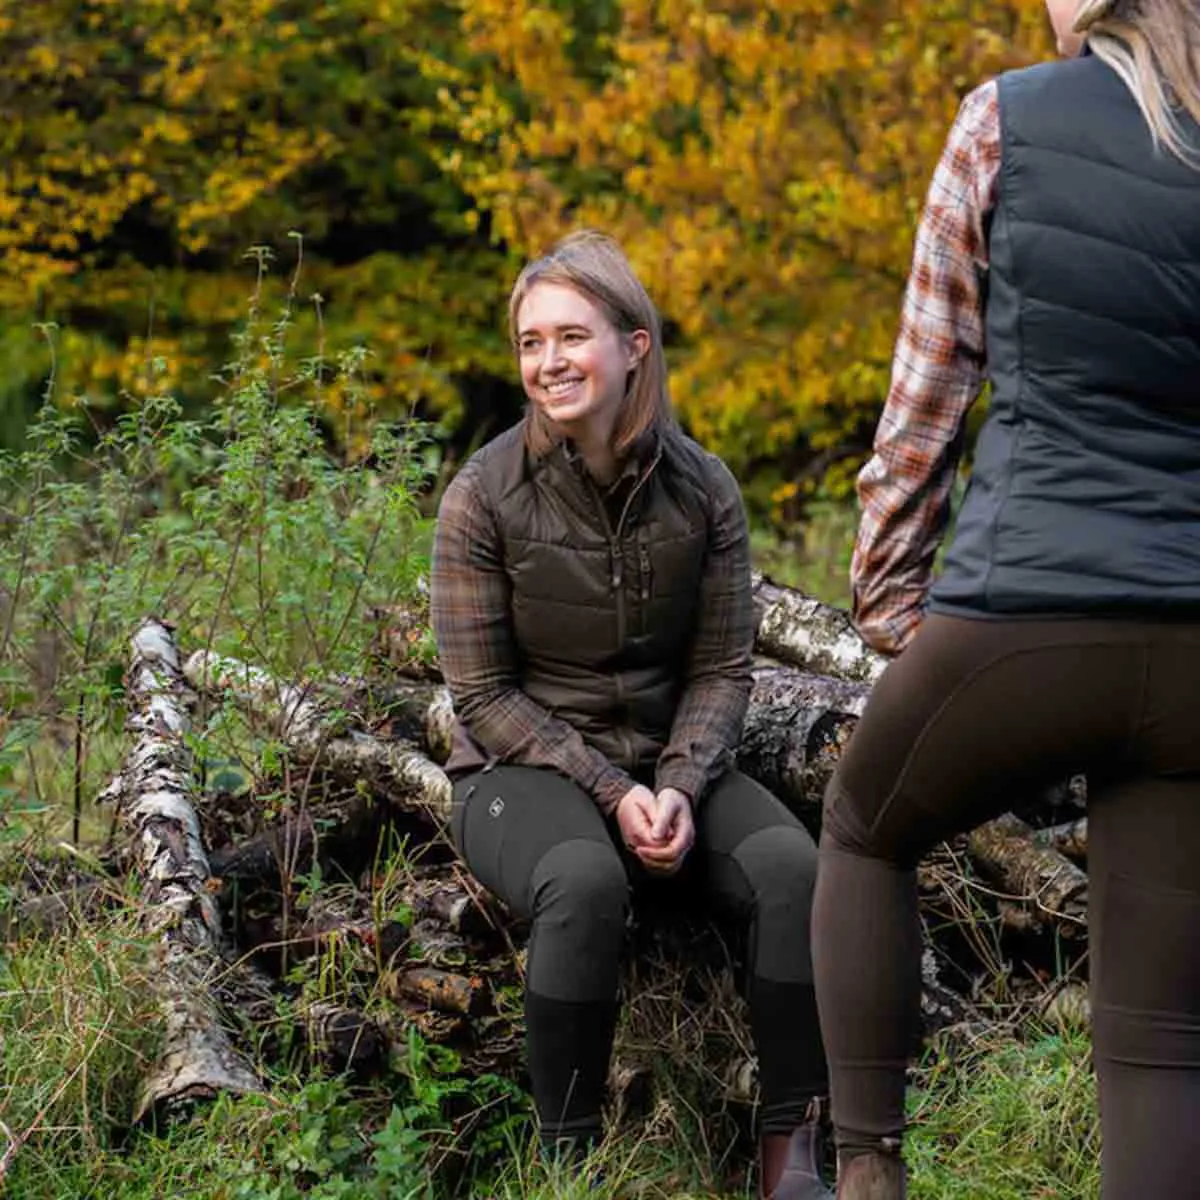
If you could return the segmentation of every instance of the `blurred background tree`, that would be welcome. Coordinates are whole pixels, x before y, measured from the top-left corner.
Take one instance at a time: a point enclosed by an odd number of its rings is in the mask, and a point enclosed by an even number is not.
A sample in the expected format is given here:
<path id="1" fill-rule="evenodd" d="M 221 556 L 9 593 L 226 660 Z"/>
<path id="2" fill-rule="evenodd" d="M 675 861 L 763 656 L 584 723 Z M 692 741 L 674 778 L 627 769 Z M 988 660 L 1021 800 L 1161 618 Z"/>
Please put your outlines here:
<path id="1" fill-rule="evenodd" d="M 626 247 L 666 317 L 676 403 L 689 429 L 737 470 L 755 510 L 793 516 L 818 483 L 835 496 L 861 458 L 885 392 L 898 309 L 923 191 L 961 95 L 991 74 L 1050 54 L 1042 0 L 567 0 L 42 0 L 0 0 L 0 51 L 8 67 L 0 91 L 0 417 L 7 440 L 17 438 L 48 371 L 37 322 L 55 322 L 60 388 L 103 420 L 138 394 L 148 355 L 164 358 L 186 403 L 204 405 L 229 328 L 241 313 L 252 276 L 240 257 L 254 243 L 284 248 L 289 230 L 303 234 L 301 337 L 326 360 L 368 344 L 361 391 L 329 388 L 330 439 L 355 451 L 367 416 L 421 412 L 441 420 L 451 460 L 516 417 L 520 406 L 502 323 L 507 287 L 521 259 L 581 224 L 611 231 Z"/>
<path id="2" fill-rule="evenodd" d="M 0 293 L 5 332 L 0 338 L 0 415 L 11 435 L 39 393 L 47 357 L 34 321 L 57 322 L 60 392 L 78 397 L 102 417 L 144 386 L 147 346 L 164 359 L 180 393 L 194 405 L 206 402 L 230 326 L 242 315 L 255 273 L 242 256 L 251 245 L 266 243 L 291 260 L 288 231 L 302 233 L 306 260 L 300 282 L 308 320 L 298 335 L 331 361 L 360 343 L 370 345 L 364 396 L 383 413 L 403 413 L 418 403 L 455 421 L 472 377 L 503 377 L 509 360 L 493 314 L 507 282 L 504 253 L 472 230 L 469 200 L 440 168 L 419 116 L 437 97 L 414 60 L 416 43 L 452 54 L 460 38 L 455 12 L 420 0 L 338 0 L 328 3 L 281 0 L 41 0 L 36 4 L 0 0 L 0 53 L 8 68 L 0 88 Z M 361 413 L 342 411 L 351 398 L 335 387 L 328 396 L 333 436 L 342 437 Z"/>

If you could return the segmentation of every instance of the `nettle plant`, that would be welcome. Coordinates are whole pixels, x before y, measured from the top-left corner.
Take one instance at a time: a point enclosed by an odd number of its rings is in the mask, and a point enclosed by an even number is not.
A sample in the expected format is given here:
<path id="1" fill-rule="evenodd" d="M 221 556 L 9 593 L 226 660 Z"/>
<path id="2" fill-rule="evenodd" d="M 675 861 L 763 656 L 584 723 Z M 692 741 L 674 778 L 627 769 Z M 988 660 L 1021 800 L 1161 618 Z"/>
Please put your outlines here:
<path id="1" fill-rule="evenodd" d="M 255 248 L 256 282 L 231 361 L 218 372 L 222 394 L 208 413 L 190 417 L 167 388 L 165 364 L 148 357 L 144 398 L 126 397 L 127 410 L 105 429 L 89 424 L 86 409 L 55 393 L 55 329 L 44 327 L 51 365 L 41 408 L 20 451 L 0 453 L 0 754 L 7 786 L 0 794 L 0 827 L 8 844 L 38 832 L 62 835 L 69 812 L 71 838 L 79 844 L 86 805 L 119 759 L 128 640 L 140 619 L 153 614 L 174 624 L 183 650 L 205 648 L 251 660 L 283 679 L 314 681 L 360 672 L 372 635 L 370 608 L 409 600 L 424 568 L 421 525 L 415 498 L 428 479 L 431 439 L 419 421 L 373 421 L 360 381 L 368 352 L 360 347 L 327 361 L 320 338 L 314 355 L 300 356 L 289 343 L 298 301 L 301 255 L 273 320 L 264 315 L 271 254 Z M 340 397 L 363 395 L 353 427 L 330 438 L 324 397 L 332 387 Z"/>

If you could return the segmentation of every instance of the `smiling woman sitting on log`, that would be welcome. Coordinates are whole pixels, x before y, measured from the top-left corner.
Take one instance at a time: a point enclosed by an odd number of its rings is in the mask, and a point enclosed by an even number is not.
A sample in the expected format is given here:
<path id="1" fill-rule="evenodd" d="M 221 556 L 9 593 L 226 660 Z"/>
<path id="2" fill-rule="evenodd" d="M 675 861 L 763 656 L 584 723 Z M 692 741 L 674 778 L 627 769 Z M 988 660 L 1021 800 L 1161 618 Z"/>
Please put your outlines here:
<path id="1" fill-rule="evenodd" d="M 936 172 L 917 241 L 889 398 L 859 489 L 863 512 L 852 571 L 857 625 L 876 649 L 899 655 L 879 680 L 827 792 L 813 930 L 818 992 L 830 1061 L 841 1200 L 900 1200 L 906 1189 L 901 1157 L 906 1062 L 917 1017 L 920 951 L 915 864 L 938 840 L 997 816 L 1021 790 L 1078 772 L 1088 774 L 1092 1005 L 1103 1139 L 1104 1200 L 1200 1198 L 1195 1132 L 1200 1122 L 1200 716 L 1195 695 L 1200 656 L 1200 15 L 1195 0 L 1049 0 L 1065 60 L 1006 75 L 967 96 Z M 970 484 L 940 579 L 928 587 L 968 410 L 986 371 L 992 393 Z"/>
<path id="2" fill-rule="evenodd" d="M 600 1137 L 602 1096 L 616 1020 L 619 964 L 632 882 L 644 875 L 663 876 L 739 913 L 750 923 L 748 999 L 762 1087 L 761 1195 L 779 1200 L 812 1200 L 829 1194 L 818 1178 L 826 1071 L 817 1024 L 808 935 L 816 849 L 800 822 L 764 788 L 732 767 L 750 692 L 754 627 L 747 527 L 737 484 L 722 463 L 682 434 L 671 413 L 658 314 L 620 249 L 607 238 L 585 232 L 568 238 L 523 270 L 510 297 L 510 326 L 529 407 L 523 421 L 475 454 L 450 484 L 439 510 L 432 577 L 432 616 L 443 668 L 460 722 L 447 770 L 454 782 L 453 839 L 477 879 L 532 922 L 526 990 L 527 1052 L 543 1143 L 552 1153 L 583 1151 Z"/>

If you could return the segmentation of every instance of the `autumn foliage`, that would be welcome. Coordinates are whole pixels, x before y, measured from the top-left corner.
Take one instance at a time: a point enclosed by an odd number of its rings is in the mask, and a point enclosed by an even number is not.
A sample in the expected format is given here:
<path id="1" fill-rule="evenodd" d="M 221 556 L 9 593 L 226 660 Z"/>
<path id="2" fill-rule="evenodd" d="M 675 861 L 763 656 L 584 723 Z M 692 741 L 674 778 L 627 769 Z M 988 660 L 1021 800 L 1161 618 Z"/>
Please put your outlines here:
<path id="1" fill-rule="evenodd" d="M 297 292 L 313 354 L 334 356 L 368 344 L 360 394 L 330 393 L 332 412 L 428 410 L 478 427 L 502 396 L 511 409 L 511 366 L 500 314 L 518 260 L 582 223 L 606 229 L 623 241 L 668 320 L 674 399 L 690 429 L 757 485 L 756 498 L 783 500 L 822 476 L 844 474 L 879 409 L 920 199 L 958 101 L 978 81 L 1051 52 L 1041 0 L 778 0 L 768 5 L 744 0 L 238 0 L 0 0 L 0 252 L 0 415 L 13 412 L 42 386 L 47 356 L 33 323 L 55 320 L 63 388 L 101 408 L 136 390 L 148 354 L 162 356 L 184 393 L 202 403 L 216 347 L 242 310 L 250 278 L 240 256 L 256 242 L 287 252 L 289 230 L 303 234 L 305 262 Z"/>

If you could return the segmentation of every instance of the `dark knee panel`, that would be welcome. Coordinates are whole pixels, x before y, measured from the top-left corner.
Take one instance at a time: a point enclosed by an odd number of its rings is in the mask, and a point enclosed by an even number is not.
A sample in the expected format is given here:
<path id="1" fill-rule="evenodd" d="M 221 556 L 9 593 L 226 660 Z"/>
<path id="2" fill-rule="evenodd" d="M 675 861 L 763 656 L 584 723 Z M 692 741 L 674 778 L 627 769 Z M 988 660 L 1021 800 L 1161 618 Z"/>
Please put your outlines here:
<path id="1" fill-rule="evenodd" d="M 788 983 L 811 983 L 812 977 L 809 929 L 817 863 L 817 851 L 805 830 L 793 826 L 776 826 L 762 829 L 743 840 L 731 855 L 743 874 L 749 889 L 754 931 L 752 972 L 761 978 Z"/>
<path id="2" fill-rule="evenodd" d="M 530 883 L 530 907 L 533 917 L 528 966 L 528 987 L 542 995 L 556 1000 L 583 1001 L 611 1000 L 616 993 L 620 955 L 629 903 L 629 881 L 614 846 L 585 838 L 556 844 L 535 866 Z"/>

